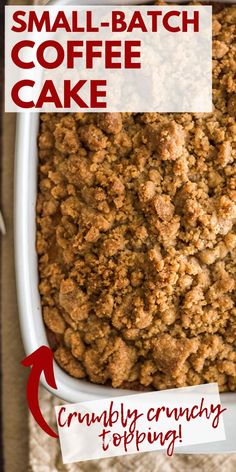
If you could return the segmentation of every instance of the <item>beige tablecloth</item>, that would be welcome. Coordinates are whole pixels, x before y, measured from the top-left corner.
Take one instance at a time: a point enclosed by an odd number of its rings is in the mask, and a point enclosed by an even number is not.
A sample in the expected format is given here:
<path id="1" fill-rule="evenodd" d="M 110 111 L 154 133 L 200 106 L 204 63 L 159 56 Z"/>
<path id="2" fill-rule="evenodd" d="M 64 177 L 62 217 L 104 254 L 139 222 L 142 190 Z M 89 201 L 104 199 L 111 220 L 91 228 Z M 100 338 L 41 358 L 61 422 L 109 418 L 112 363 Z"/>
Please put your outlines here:
<path id="1" fill-rule="evenodd" d="M 216 472 L 236 472 L 236 454 L 222 455 L 218 454 L 214 455 L 187 455 L 177 454 L 172 457 L 168 457 L 165 453 L 145 453 L 99 460 L 76 463 L 62 466 L 61 456 L 57 440 L 47 437 L 41 430 L 31 417 L 29 422 L 30 432 L 30 463 L 32 472 L 117 472 Z M 55 423 L 54 406 L 59 402 L 45 391 L 41 391 L 40 398 L 41 404 L 44 414 L 52 427 L 56 427 Z"/>

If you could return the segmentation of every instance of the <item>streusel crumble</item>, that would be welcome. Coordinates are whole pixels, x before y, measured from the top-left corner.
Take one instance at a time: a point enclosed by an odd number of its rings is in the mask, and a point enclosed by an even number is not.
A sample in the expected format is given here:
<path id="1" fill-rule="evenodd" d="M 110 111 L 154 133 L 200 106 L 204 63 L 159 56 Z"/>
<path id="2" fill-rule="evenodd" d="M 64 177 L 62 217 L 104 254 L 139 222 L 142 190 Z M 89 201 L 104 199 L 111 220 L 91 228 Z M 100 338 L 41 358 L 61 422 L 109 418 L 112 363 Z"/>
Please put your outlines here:
<path id="1" fill-rule="evenodd" d="M 160 389 L 217 381 L 221 391 L 236 391 L 236 326 L 235 283 L 236 239 L 235 229 L 236 215 L 235 117 L 236 103 L 236 66 L 235 41 L 236 7 L 228 7 L 214 14 L 213 27 L 213 89 L 214 111 L 210 114 L 160 114 L 156 113 L 88 114 L 84 113 L 62 114 L 42 114 L 39 141 L 39 187 L 37 205 L 37 249 L 39 257 L 40 290 L 44 319 L 55 358 L 62 368 L 75 378 L 88 378 L 91 382 L 127 388 Z"/>

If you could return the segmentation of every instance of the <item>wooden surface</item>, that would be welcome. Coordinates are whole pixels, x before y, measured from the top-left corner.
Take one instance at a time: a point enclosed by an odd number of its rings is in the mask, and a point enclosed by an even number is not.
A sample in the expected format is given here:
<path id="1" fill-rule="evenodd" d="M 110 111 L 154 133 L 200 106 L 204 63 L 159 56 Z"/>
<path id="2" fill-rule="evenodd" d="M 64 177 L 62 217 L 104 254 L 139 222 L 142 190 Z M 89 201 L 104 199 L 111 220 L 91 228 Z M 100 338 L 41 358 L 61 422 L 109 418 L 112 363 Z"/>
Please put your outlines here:
<path id="1" fill-rule="evenodd" d="M 0 7 L 0 95 L 1 117 L 2 117 L 3 109 L 2 111 L 3 103 L 3 95 L 2 91 L 3 87 L 3 78 L 4 70 L 3 72 L 4 64 L 4 53 L 3 55 L 4 49 L 3 31 L 4 19 L 4 3 Z M 0 368 L 0 451 L 4 451 L 3 450 L 3 444 L 2 423 L 2 374 Z M 0 121 L 0 156 L 2 156 L 2 119 Z M 3 470 L 3 454 L 0 453 L 0 469 Z M 0 177 L 2 174 L 2 162 L 0 157 Z M 2 202 L 1 196 L 2 184 L 0 187 L 0 210 L 1 208 L 1 200 Z M 1 351 L 1 336 L 0 338 L 0 353 Z M 1 317 L 0 319 L 0 332 L 1 330 Z M 0 300 L 0 312 L 1 310 L 1 298 Z M 0 251 L 1 249 L 1 238 L 0 240 Z"/>
<path id="2" fill-rule="evenodd" d="M 6 236 L 1 237 L 0 280 L 1 326 L 1 379 L 2 383 L 1 396 L 2 412 L 1 416 L 2 428 L 2 435 L 1 460 L 5 462 L 1 469 L 5 472 L 27 472 L 28 468 L 28 411 L 25 399 L 26 378 L 27 374 L 26 369 L 20 366 L 20 361 L 25 357 L 20 336 L 15 287 L 13 249 L 13 191 L 15 124 L 15 115 L 8 113 L 3 113 L 3 26 L 4 2 L 1 0 L 0 26 L 1 30 L 1 52 L 0 56 L 1 66 L 0 102 L 2 106 L 1 133 L 1 165 L 0 206 L 3 213 L 7 231 Z M 8 4 L 28 4 L 25 0 L 16 1 L 12 0 Z"/>

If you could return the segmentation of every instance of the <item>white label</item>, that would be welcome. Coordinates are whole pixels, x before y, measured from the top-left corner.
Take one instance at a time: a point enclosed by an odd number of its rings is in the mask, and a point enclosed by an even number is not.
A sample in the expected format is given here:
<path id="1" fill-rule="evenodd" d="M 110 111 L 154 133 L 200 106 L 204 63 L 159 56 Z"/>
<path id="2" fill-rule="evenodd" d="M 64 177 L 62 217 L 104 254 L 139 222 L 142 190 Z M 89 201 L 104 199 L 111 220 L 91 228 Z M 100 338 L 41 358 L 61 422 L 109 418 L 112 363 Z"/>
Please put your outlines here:
<path id="1" fill-rule="evenodd" d="M 166 450 L 168 455 L 172 455 L 177 447 L 185 446 L 225 440 L 223 417 L 223 408 L 220 404 L 220 400 L 217 383 L 154 392 L 135 394 L 119 397 L 64 405 L 55 407 L 63 461 L 67 463 L 156 450 Z"/>
<path id="2" fill-rule="evenodd" d="M 5 109 L 10 112 L 25 111 L 100 112 L 212 112 L 211 68 L 212 10 L 210 6 L 170 6 L 70 6 L 6 7 L 6 68 Z"/>

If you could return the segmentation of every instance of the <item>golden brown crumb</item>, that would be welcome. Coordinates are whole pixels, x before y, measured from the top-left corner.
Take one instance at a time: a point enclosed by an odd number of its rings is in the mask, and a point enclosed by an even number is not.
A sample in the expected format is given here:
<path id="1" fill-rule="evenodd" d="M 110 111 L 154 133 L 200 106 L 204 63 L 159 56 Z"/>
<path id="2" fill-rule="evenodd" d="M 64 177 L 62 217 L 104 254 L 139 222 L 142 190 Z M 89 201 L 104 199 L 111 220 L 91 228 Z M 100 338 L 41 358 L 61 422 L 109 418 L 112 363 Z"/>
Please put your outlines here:
<path id="1" fill-rule="evenodd" d="M 217 9 L 213 19 L 213 89 L 214 109 L 213 113 L 177 114 L 140 113 L 64 114 L 42 114 L 39 141 L 39 186 L 37 204 L 37 249 L 39 257 L 40 292 L 42 301 L 44 321 L 50 331 L 56 361 L 71 375 L 98 383 L 108 383 L 115 387 L 150 389 L 160 389 L 218 381 L 221 391 L 236 390 L 236 317 L 235 298 L 236 224 L 235 107 L 236 94 L 234 38 L 236 7 Z"/>
<path id="2" fill-rule="evenodd" d="M 58 347 L 54 354 L 56 361 L 60 364 L 62 368 L 72 376 L 78 378 L 84 378 L 86 374 L 85 373 L 84 369 L 81 363 L 76 360 L 69 350 L 63 347 Z"/>

